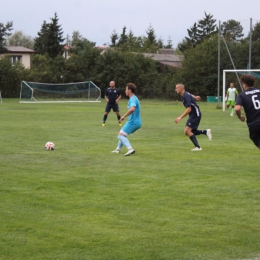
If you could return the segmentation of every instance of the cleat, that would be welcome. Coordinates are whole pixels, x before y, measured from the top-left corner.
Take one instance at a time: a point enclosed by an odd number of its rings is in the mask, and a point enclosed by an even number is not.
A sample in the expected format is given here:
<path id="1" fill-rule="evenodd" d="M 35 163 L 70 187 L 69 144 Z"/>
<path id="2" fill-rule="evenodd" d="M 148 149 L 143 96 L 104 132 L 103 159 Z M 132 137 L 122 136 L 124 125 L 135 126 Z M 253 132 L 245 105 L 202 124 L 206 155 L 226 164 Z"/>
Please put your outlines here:
<path id="1" fill-rule="evenodd" d="M 233 116 L 233 113 L 231 113 L 230 116 Z"/>
<path id="2" fill-rule="evenodd" d="M 198 147 L 194 147 L 196 148 L 191 149 L 191 151 L 202 151 L 202 150 L 201 146 L 200 148 Z"/>
<path id="3" fill-rule="evenodd" d="M 212 139 L 211 129 L 207 129 L 206 135 L 208 138 L 210 142 Z"/>
<path id="4" fill-rule="evenodd" d="M 105 126 L 105 122 L 104 124 L 103 122 L 102 127 Z"/>
<path id="5" fill-rule="evenodd" d="M 117 149 L 110 152 L 114 153 L 119 153 L 121 151 Z"/>
<path id="6" fill-rule="evenodd" d="M 134 149 L 130 149 L 125 155 L 124 153 L 124 156 L 128 156 L 135 153 L 135 150 Z"/>
<path id="7" fill-rule="evenodd" d="M 119 126 L 122 126 L 121 122 L 120 124 L 119 122 Z"/>

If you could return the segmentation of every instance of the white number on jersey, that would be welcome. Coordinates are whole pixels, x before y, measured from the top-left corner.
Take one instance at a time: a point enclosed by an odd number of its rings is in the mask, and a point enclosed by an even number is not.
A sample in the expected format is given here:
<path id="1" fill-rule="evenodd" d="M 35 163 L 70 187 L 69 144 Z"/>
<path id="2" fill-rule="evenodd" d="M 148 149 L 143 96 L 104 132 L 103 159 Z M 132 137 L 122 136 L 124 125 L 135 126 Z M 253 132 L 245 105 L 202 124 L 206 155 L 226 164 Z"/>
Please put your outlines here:
<path id="1" fill-rule="evenodd" d="M 252 97 L 252 101 L 256 110 L 260 109 L 260 102 L 257 98 L 256 100 L 257 96 L 258 95 L 253 95 Z"/>

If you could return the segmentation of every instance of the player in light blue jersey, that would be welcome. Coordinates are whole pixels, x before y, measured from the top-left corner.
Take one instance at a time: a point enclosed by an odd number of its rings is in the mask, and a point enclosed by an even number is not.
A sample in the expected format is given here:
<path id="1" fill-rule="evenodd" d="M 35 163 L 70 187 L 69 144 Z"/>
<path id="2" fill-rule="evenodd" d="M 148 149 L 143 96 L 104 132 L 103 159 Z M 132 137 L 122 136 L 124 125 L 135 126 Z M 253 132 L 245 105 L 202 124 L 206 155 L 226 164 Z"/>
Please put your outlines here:
<path id="1" fill-rule="evenodd" d="M 125 94 L 129 97 L 128 106 L 128 111 L 123 115 L 119 121 L 121 122 L 127 117 L 129 118 L 128 122 L 123 126 L 119 133 L 118 138 L 118 144 L 117 149 L 111 152 L 115 153 L 119 153 L 122 147 L 125 146 L 128 150 L 128 152 L 123 155 L 128 156 L 135 153 L 135 151 L 131 145 L 127 137 L 129 134 L 133 133 L 140 128 L 142 124 L 141 115 L 140 113 L 141 111 L 139 99 L 137 98 L 135 94 L 136 88 L 135 84 L 131 83 L 127 83 L 126 86 Z"/>

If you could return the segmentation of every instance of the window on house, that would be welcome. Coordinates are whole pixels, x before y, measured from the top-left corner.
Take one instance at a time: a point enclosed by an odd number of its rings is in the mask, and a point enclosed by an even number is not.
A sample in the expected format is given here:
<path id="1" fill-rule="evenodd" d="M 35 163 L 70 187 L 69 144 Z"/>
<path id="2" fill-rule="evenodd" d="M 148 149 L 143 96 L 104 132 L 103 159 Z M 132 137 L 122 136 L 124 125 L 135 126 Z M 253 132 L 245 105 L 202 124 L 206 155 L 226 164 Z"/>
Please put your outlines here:
<path id="1" fill-rule="evenodd" d="M 10 58 L 9 58 L 12 64 L 16 64 L 18 61 L 21 62 L 22 62 L 22 56 L 10 56 Z"/>

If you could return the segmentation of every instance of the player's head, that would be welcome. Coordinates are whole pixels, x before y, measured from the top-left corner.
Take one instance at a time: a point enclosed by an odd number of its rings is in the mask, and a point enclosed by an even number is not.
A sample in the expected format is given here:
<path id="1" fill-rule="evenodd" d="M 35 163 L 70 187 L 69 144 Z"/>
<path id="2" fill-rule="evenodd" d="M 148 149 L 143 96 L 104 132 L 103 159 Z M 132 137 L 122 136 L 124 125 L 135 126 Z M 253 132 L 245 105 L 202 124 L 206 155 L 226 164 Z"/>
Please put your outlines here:
<path id="1" fill-rule="evenodd" d="M 183 93 L 185 89 L 185 88 L 184 84 L 181 83 L 177 83 L 176 86 L 175 90 L 177 94 Z"/>
<path id="2" fill-rule="evenodd" d="M 136 89 L 136 85 L 132 83 L 127 83 L 126 85 L 126 89 L 127 87 L 129 91 L 130 89 L 132 93 L 135 93 Z"/>
<path id="3" fill-rule="evenodd" d="M 115 82 L 113 81 L 110 82 L 110 87 L 114 88 L 115 86 Z"/>
<path id="4" fill-rule="evenodd" d="M 234 83 L 232 81 L 230 84 L 230 88 L 234 88 Z"/>
<path id="5" fill-rule="evenodd" d="M 242 81 L 243 88 L 252 87 L 254 86 L 254 83 L 255 79 L 253 75 L 249 74 L 244 74 L 240 77 L 241 83 Z"/>

